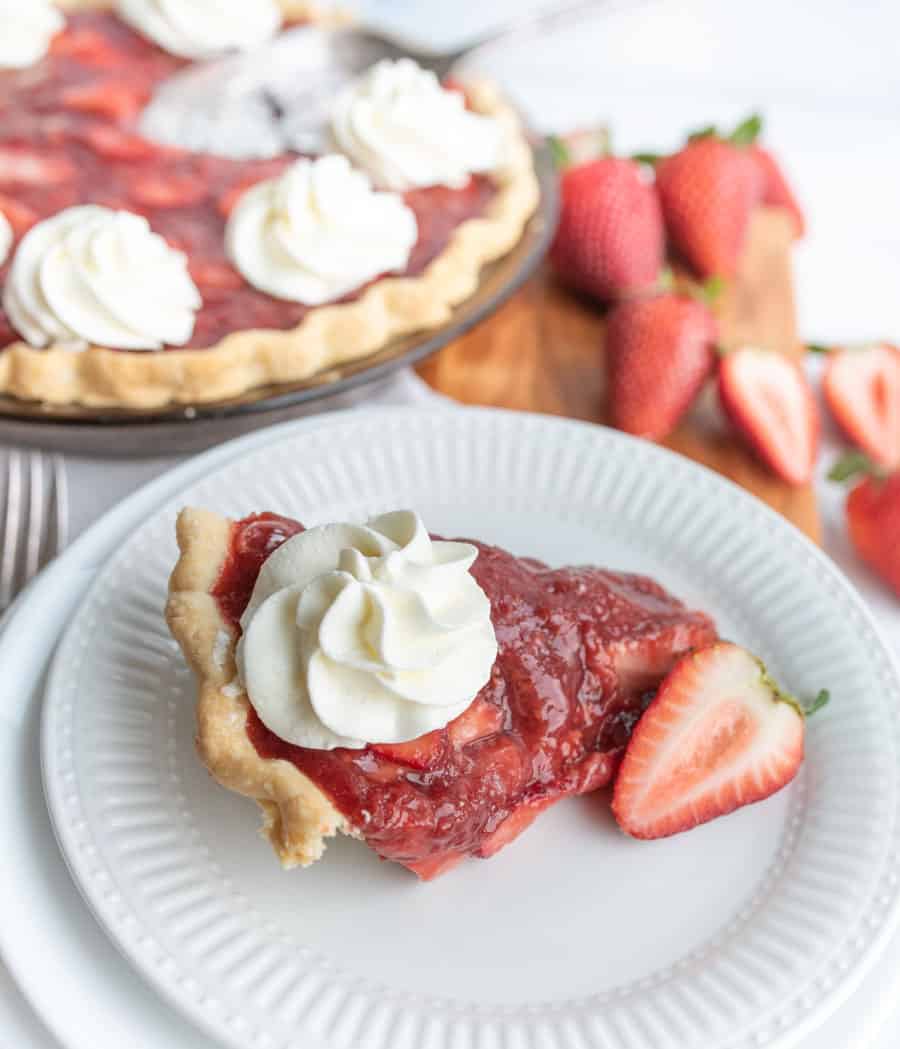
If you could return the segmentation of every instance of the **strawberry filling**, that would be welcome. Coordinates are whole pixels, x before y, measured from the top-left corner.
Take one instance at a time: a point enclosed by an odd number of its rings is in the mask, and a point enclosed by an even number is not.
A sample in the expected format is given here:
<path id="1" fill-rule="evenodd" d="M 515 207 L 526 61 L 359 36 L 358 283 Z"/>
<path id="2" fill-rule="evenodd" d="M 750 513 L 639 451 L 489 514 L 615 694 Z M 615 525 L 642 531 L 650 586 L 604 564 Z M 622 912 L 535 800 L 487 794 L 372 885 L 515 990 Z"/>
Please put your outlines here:
<path id="1" fill-rule="evenodd" d="M 498 548 L 468 540 L 480 550 L 471 572 L 490 599 L 499 652 L 490 680 L 462 715 L 442 729 L 406 743 L 320 751 L 285 743 L 266 728 L 251 707 L 245 728 L 259 756 L 289 760 L 312 780 L 380 856 L 400 862 L 427 880 L 445 871 L 468 855 L 489 857 L 521 833 L 545 807 L 564 797 L 596 790 L 611 781 L 634 726 L 663 676 L 683 652 L 716 639 L 712 620 L 686 608 L 651 579 L 589 567 L 552 570 L 536 560 L 518 558 Z M 244 519 L 233 526 L 230 550 L 212 591 L 227 622 L 237 626 L 263 562 L 283 541 L 303 529 L 297 522 L 269 513 Z"/>
<path id="2" fill-rule="evenodd" d="M 160 146 L 141 137 L 136 130 L 140 113 L 158 85 L 187 64 L 137 34 L 111 13 L 74 13 L 42 62 L 25 70 L 0 72 L 0 201 L 11 200 L 16 212 L 10 219 L 18 239 L 34 224 L 76 204 L 96 204 L 141 214 L 172 245 L 187 254 L 203 303 L 188 347 L 211 347 L 235 329 L 291 329 L 301 322 L 311 307 L 275 299 L 249 285 L 227 260 L 223 241 L 227 216 L 241 192 L 257 182 L 277 175 L 297 158 L 294 154 L 270 160 L 239 161 Z M 496 192 L 491 179 L 476 175 L 464 189 L 434 187 L 408 192 L 406 200 L 418 219 L 419 237 L 403 275 L 418 275 L 447 245 L 456 227 L 481 213 Z M 0 348 L 19 339 L 0 306 Z M 0 267 L 1 286 L 10 263 Z M 358 289 L 340 302 L 358 297 L 364 289 Z"/>

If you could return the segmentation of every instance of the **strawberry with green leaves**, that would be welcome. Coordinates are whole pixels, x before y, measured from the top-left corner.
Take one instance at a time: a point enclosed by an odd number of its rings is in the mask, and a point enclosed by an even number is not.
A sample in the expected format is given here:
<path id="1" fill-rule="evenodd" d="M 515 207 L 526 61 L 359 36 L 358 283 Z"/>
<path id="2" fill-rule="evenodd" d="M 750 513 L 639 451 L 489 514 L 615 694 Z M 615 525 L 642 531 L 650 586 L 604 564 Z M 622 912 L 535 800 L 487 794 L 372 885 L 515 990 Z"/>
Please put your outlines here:
<path id="1" fill-rule="evenodd" d="M 699 275 L 731 277 L 735 274 L 745 241 L 752 211 L 759 199 L 761 186 L 758 168 L 748 147 L 755 139 L 760 127 L 759 117 L 751 117 L 726 137 L 722 137 L 711 126 L 693 134 L 681 150 L 659 161 L 656 166 L 656 180 L 667 230 L 676 249 Z"/>
<path id="2" fill-rule="evenodd" d="M 793 780 L 804 757 L 805 719 L 828 702 L 828 693 L 823 690 L 807 708 L 772 680 L 763 663 L 741 646 L 727 642 L 721 642 L 683 656 L 664 680 L 636 727 L 627 746 L 614 788 L 613 811 L 619 826 L 633 838 L 654 839 L 676 834 L 771 796 Z"/>
<path id="3" fill-rule="evenodd" d="M 790 212 L 798 237 L 804 230 L 804 220 L 799 204 L 773 155 L 756 142 L 763 122 L 756 114 L 741 123 L 727 136 L 711 126 L 694 133 L 681 150 L 665 158 L 643 156 L 656 165 L 656 180 L 667 230 L 675 248 L 699 275 L 731 277 L 736 273 L 745 242 L 753 209 L 760 203 L 781 207 Z"/>
<path id="4" fill-rule="evenodd" d="M 850 539 L 858 554 L 900 598 L 900 471 L 891 472 L 878 466 L 862 453 L 852 453 L 836 464 L 828 478 L 837 481 L 858 480 L 846 499 L 846 517 Z"/>
<path id="5" fill-rule="evenodd" d="M 559 223 L 550 252 L 550 260 L 559 278 L 571 288 L 605 302 L 612 302 L 652 288 L 658 280 L 663 261 L 664 232 L 659 203 L 654 189 L 638 163 L 628 159 L 608 155 L 564 168 L 561 178 L 561 206 Z M 562 166 L 568 162 L 569 153 L 564 143 L 553 140 L 558 161 Z"/>

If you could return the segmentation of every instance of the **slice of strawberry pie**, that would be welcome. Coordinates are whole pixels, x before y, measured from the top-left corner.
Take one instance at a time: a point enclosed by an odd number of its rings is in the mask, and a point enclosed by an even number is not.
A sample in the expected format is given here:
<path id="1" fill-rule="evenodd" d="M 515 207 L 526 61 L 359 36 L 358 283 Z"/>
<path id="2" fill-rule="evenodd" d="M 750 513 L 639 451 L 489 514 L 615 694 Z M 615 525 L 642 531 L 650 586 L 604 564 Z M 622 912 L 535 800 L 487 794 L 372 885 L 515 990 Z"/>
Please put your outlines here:
<path id="1" fill-rule="evenodd" d="M 566 795 L 584 794 L 609 784 L 634 726 L 662 678 L 683 653 L 716 640 L 715 624 L 703 613 L 691 611 L 650 578 L 591 567 L 554 568 L 475 541 L 446 541 L 430 537 L 416 514 L 400 510 L 359 525 L 335 524 L 311 528 L 270 513 L 232 521 L 204 510 L 186 509 L 177 523 L 181 555 L 171 579 L 166 619 L 199 679 L 198 750 L 209 771 L 226 787 L 256 799 L 264 811 L 265 831 L 285 867 L 307 865 L 322 856 L 326 837 L 339 830 L 362 839 L 382 857 L 402 863 L 424 879 L 435 877 L 469 855 L 488 858 L 523 831 L 540 811 Z"/>

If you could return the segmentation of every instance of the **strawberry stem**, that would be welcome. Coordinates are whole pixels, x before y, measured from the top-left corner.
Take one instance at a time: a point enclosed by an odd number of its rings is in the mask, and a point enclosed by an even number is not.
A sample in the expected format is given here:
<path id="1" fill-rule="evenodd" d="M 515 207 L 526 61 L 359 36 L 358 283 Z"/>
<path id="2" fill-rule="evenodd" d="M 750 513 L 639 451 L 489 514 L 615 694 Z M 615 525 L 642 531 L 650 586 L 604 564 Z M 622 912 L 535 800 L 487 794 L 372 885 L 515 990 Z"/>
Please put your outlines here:
<path id="1" fill-rule="evenodd" d="M 808 343 L 806 346 L 806 352 L 814 354 L 828 354 L 832 352 L 832 348 L 823 344 Z"/>
<path id="2" fill-rule="evenodd" d="M 719 137 L 717 127 L 713 124 L 709 124 L 693 131 L 688 134 L 688 142 L 692 142 L 700 139 L 714 137 Z"/>
<path id="3" fill-rule="evenodd" d="M 753 144 L 756 140 L 761 132 L 763 124 L 762 116 L 758 113 L 754 113 L 740 123 L 736 127 L 727 140 L 735 146 L 747 146 Z"/>
<path id="4" fill-rule="evenodd" d="M 820 690 L 811 702 L 805 703 L 790 693 L 782 689 L 769 673 L 764 663 L 757 659 L 760 668 L 763 685 L 768 688 L 777 702 L 783 702 L 789 704 L 804 718 L 810 717 L 830 702 L 830 692 L 825 689 Z"/>
<path id="5" fill-rule="evenodd" d="M 827 476 L 829 480 L 837 482 L 844 482 L 858 475 L 862 474 L 878 478 L 883 478 L 887 476 L 887 472 L 874 463 L 867 455 L 859 451 L 851 451 L 840 458 L 832 467 Z"/>
<path id="6" fill-rule="evenodd" d="M 823 708 L 830 702 L 830 692 L 826 689 L 821 689 L 814 699 L 808 705 L 803 708 L 803 714 L 807 719 Z"/>
<path id="7" fill-rule="evenodd" d="M 548 135 L 546 141 L 555 166 L 559 171 L 570 165 L 570 154 L 568 148 L 564 142 L 559 136 L 553 135 Z"/>
<path id="8" fill-rule="evenodd" d="M 637 163 L 651 166 L 655 166 L 663 158 L 661 154 L 646 152 L 637 152 L 639 153 L 632 154 L 630 159 Z"/>
<path id="9" fill-rule="evenodd" d="M 708 306 L 712 307 L 718 300 L 721 296 L 725 289 L 727 284 L 725 278 L 718 274 L 713 274 L 704 281 L 700 287 L 702 301 Z"/>

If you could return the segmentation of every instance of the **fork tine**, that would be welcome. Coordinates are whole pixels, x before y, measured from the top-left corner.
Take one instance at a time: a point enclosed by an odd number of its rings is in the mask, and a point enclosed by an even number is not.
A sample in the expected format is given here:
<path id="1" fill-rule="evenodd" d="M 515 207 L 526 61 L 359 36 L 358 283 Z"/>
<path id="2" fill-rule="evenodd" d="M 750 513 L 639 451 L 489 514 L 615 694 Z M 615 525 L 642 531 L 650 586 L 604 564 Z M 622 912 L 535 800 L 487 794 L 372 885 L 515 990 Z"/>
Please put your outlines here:
<path id="1" fill-rule="evenodd" d="M 22 519 L 22 454 L 14 449 L 8 452 L 7 467 L 6 503 L 4 521 L 2 558 L 0 558 L 0 609 L 5 609 L 10 603 L 15 591 L 19 538 Z"/>
<path id="2" fill-rule="evenodd" d="M 29 486 L 27 527 L 26 532 L 25 569 L 22 585 L 28 582 L 37 572 L 41 563 L 41 552 L 44 536 L 44 505 L 45 501 L 44 482 L 43 454 L 37 450 L 29 454 Z"/>
<path id="3" fill-rule="evenodd" d="M 55 547 L 52 551 L 52 555 L 59 555 L 68 543 L 68 491 L 67 476 L 63 457 L 58 453 L 53 455 L 52 462 L 52 497 L 54 505 Z"/>

